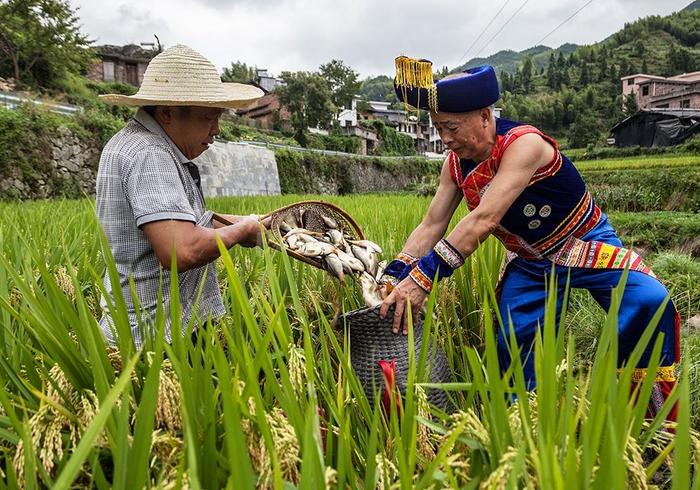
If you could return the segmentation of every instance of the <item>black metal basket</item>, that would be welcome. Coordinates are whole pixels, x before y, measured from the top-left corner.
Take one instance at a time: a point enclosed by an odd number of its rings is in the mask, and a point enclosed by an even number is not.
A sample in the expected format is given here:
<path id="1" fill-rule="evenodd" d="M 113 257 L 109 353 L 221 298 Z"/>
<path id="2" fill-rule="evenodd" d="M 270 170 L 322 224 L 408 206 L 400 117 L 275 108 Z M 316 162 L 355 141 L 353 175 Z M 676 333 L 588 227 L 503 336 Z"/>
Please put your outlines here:
<path id="1" fill-rule="evenodd" d="M 409 350 L 408 336 L 392 333 L 391 326 L 393 315 L 393 307 L 382 321 L 379 315 L 379 306 L 371 308 L 361 308 L 348 313 L 338 319 L 338 326 L 346 325 L 349 329 L 350 338 L 351 364 L 363 386 L 368 398 L 372 404 L 376 392 L 383 389 L 385 383 L 379 360 L 389 361 L 395 360 L 395 374 L 396 384 L 401 393 L 405 395 L 409 364 Z M 452 370 L 442 349 L 433 340 L 427 348 L 426 372 L 430 372 L 429 379 L 430 383 L 444 383 L 453 381 Z M 446 412 L 452 412 L 456 409 L 445 390 L 431 388 L 426 393 L 429 402 Z M 422 346 L 423 325 L 422 320 L 417 318 L 413 325 L 415 362 L 418 362 Z"/>

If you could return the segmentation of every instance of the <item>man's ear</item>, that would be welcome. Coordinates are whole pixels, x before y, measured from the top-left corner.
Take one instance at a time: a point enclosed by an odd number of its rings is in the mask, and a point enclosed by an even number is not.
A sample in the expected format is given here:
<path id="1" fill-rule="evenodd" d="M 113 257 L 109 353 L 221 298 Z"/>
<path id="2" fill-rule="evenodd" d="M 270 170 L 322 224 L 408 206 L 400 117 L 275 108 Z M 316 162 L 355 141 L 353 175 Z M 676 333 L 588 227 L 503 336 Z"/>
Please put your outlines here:
<path id="1" fill-rule="evenodd" d="M 488 125 L 491 119 L 491 110 L 488 108 L 482 108 L 480 111 L 480 118 L 482 126 L 482 127 L 486 128 Z"/>
<path id="2" fill-rule="evenodd" d="M 174 117 L 174 107 L 168 106 L 158 106 L 156 109 L 156 119 L 160 125 L 170 125 Z"/>

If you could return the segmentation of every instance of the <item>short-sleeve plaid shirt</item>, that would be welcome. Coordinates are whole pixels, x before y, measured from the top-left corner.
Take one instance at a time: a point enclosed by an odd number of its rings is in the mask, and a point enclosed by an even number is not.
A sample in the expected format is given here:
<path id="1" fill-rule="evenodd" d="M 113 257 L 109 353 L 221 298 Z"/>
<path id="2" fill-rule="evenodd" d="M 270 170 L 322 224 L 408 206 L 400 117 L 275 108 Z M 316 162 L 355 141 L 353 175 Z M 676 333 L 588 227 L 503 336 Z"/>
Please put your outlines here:
<path id="1" fill-rule="evenodd" d="M 137 347 L 144 341 L 138 318 L 140 314 L 142 327 L 147 330 L 156 313 L 160 291 L 166 319 L 166 341 L 171 342 L 169 305 L 170 307 L 170 272 L 163 269 L 141 228 L 144 224 L 161 220 L 176 220 L 189 221 L 199 226 L 212 227 L 212 212 L 205 209 L 203 197 L 185 166 L 188 160 L 149 114 L 141 108 L 132 120 L 107 143 L 101 155 L 96 184 L 96 206 L 98 218 L 105 232 L 119 275 L 123 298 L 127 306 L 132 335 Z M 179 293 L 182 310 L 183 329 L 193 317 L 198 325 L 206 321 L 207 317 L 218 318 L 225 313 L 213 263 L 178 274 Z M 114 328 L 104 298 L 101 303 L 105 313 L 99 323 L 109 344 L 116 344 Z M 132 300 L 128 277 L 133 278 L 140 305 L 138 312 Z M 104 282 L 107 293 L 113 298 L 111 283 L 106 272 Z M 197 302 L 200 286 L 202 290 Z"/>

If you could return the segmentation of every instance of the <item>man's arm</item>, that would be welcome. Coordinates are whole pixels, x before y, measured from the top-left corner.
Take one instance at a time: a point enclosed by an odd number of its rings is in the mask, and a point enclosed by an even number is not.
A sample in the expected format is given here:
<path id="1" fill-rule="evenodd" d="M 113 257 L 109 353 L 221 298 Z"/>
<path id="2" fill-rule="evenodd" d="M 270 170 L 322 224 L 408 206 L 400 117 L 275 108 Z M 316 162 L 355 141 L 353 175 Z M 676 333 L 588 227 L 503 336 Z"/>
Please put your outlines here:
<path id="1" fill-rule="evenodd" d="M 172 253 L 176 253 L 176 264 L 178 273 L 208 264 L 220 255 L 216 240 L 217 234 L 227 249 L 236 244 L 251 247 L 259 243 L 261 230 L 265 225 L 250 217 L 239 219 L 235 224 L 214 229 L 198 226 L 189 221 L 169 220 L 155 221 L 143 225 L 142 229 L 162 266 L 169 270 L 171 265 Z"/>
<path id="2" fill-rule="evenodd" d="M 439 186 L 422 221 L 409 236 L 402 251 L 408 254 L 418 257 L 428 252 L 443 236 L 456 209 L 462 198 L 462 193 L 452 180 L 449 167 L 449 160 L 446 159 L 441 170 Z"/>
<path id="3" fill-rule="evenodd" d="M 448 242 L 466 258 L 494 231 L 509 208 L 526 187 L 537 170 L 552 161 L 553 147 L 536 134 L 527 134 L 519 138 L 509 146 L 503 156 L 497 172 L 481 199 L 479 205 L 464 218 L 457 225 L 447 238 Z M 392 322 L 393 333 L 398 333 L 400 327 L 403 322 L 403 333 L 407 334 L 408 324 L 407 320 L 409 306 L 416 312 L 427 296 L 427 292 L 409 276 L 395 287 L 385 299 L 380 309 L 380 317 L 384 318 L 390 306 L 395 303 L 394 316 Z"/>
<path id="4" fill-rule="evenodd" d="M 212 223 L 215 230 L 229 225 L 219 222 L 216 218 L 217 215 L 225 219 L 232 224 L 236 224 L 239 221 L 246 217 L 245 216 L 233 215 L 219 213 L 215 213 Z"/>

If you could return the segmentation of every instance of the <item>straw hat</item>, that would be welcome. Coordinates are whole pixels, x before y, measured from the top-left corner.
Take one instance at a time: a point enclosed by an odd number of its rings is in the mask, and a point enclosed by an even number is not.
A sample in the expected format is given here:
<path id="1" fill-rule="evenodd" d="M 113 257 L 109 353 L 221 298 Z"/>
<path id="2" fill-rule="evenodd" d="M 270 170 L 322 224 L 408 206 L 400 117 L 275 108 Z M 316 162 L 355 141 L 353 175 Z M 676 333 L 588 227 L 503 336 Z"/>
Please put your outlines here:
<path id="1" fill-rule="evenodd" d="M 235 83 L 223 83 L 216 69 L 212 63 L 194 50 L 184 45 L 176 45 L 165 50 L 153 58 L 146 68 L 141 86 L 135 95 L 129 96 L 118 94 L 100 95 L 101 100 L 116 105 L 140 106 L 159 105 L 182 106 L 198 106 L 236 109 L 249 105 L 252 101 L 261 97 L 264 93 L 258 88 L 250 85 Z"/>

